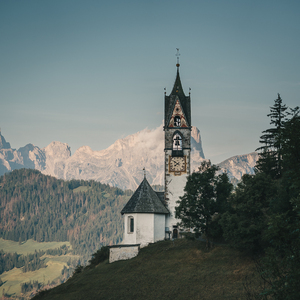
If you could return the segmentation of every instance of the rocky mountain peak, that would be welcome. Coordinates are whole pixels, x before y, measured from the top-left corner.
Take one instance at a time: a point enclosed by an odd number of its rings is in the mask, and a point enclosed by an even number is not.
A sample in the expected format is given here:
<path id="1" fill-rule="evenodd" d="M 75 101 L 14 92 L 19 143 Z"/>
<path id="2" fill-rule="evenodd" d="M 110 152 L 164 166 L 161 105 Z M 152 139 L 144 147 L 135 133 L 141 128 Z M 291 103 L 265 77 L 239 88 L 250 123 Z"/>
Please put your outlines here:
<path id="1" fill-rule="evenodd" d="M 164 138 L 163 125 L 160 126 L 152 130 L 147 128 L 126 137 L 118 140 L 108 148 L 100 151 L 94 151 L 88 146 L 83 146 L 78 149 L 71 156 L 71 150 L 68 144 L 56 141 L 52 142 L 46 147 L 41 149 L 33 144 L 29 144 L 17 150 L 10 148 L 10 144 L 5 141 L 4 137 L 0 134 L 0 175 L 15 169 L 26 168 L 31 168 L 36 169 L 47 175 L 67 180 L 74 179 L 94 180 L 124 189 L 130 189 L 135 190 L 144 177 L 143 167 L 146 169 L 148 182 L 152 185 L 164 185 Z M 245 155 L 235 156 L 219 164 L 222 171 L 226 171 L 229 177 L 239 180 L 244 173 L 253 173 L 255 164 L 258 157 L 256 152 Z M 192 127 L 191 140 L 191 170 L 197 170 L 201 163 L 205 159 L 203 151 L 200 132 L 196 127 Z"/>
<path id="2" fill-rule="evenodd" d="M 57 141 L 54 141 L 49 144 L 49 145 L 42 149 L 47 156 L 50 156 L 58 158 L 66 159 L 70 157 L 71 155 L 71 150 L 68 144 Z"/>
<path id="3" fill-rule="evenodd" d="M 9 142 L 6 142 L 5 138 L 3 137 L 1 133 L 1 128 L 0 131 L 0 150 L 3 149 L 10 149 L 11 147 Z"/>

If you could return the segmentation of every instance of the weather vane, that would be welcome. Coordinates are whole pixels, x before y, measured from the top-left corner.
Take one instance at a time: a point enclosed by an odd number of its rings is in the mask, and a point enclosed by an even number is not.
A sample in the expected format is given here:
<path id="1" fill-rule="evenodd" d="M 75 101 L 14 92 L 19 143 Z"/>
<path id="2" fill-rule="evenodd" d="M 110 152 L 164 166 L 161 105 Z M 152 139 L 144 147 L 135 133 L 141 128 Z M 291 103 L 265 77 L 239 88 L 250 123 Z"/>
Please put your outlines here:
<path id="1" fill-rule="evenodd" d="M 177 62 L 176 66 L 179 67 L 180 66 L 179 61 L 180 52 L 179 54 L 179 48 L 176 48 L 177 52 L 176 54 L 177 58 Z"/>

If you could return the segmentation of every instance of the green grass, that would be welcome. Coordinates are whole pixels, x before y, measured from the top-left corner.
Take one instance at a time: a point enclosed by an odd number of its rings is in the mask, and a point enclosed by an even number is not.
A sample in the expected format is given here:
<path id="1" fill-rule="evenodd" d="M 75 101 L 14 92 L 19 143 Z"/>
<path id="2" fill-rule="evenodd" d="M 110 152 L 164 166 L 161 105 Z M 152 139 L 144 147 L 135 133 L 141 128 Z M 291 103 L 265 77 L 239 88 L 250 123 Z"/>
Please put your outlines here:
<path id="1" fill-rule="evenodd" d="M 47 283 L 57 279 L 61 276 L 61 271 L 66 263 L 51 261 L 47 261 L 47 267 L 35 271 L 23 273 L 20 268 L 15 268 L 7 272 L 1 273 L 1 279 L 4 283 L 0 288 L 1 296 L 2 294 L 3 288 L 8 295 L 16 296 L 21 294 L 21 284 L 26 282 L 33 281 L 38 281 L 47 284 Z"/>
<path id="2" fill-rule="evenodd" d="M 73 188 L 73 192 L 76 192 L 74 193 L 79 192 L 85 192 L 89 190 L 90 189 L 92 188 L 88 186 L 80 186 L 78 187 L 74 189 Z"/>
<path id="3" fill-rule="evenodd" d="M 0 294 L 2 296 L 3 290 L 9 295 L 16 296 L 20 295 L 21 291 L 21 284 L 26 282 L 33 281 L 38 281 L 45 284 L 52 281 L 56 280 L 61 276 L 61 272 L 63 268 L 67 265 L 67 261 L 71 259 L 78 259 L 78 256 L 71 255 L 53 256 L 48 255 L 44 255 L 41 259 L 45 259 L 47 267 L 35 271 L 23 273 L 21 268 L 15 268 L 0 275 L 1 280 L 5 283 L 0 287 Z M 18 242 L 0 239 L 0 249 L 2 249 L 7 253 L 15 253 L 26 255 L 35 251 L 53 249 L 61 247 L 63 245 L 71 246 L 69 242 L 47 242 L 39 243 L 32 240 L 28 240 L 20 245 Z"/>
<path id="4" fill-rule="evenodd" d="M 210 251 L 206 251 L 204 243 L 197 241 L 182 240 L 159 242 L 142 249 L 137 257 L 126 261 L 120 261 L 110 264 L 106 261 L 93 269 L 86 268 L 82 273 L 76 274 L 65 283 L 33 299 L 69 300 L 109 299 L 141 299 L 145 300 L 149 299 L 199 299 L 204 300 L 215 299 L 246 299 L 243 284 L 247 275 L 255 279 L 254 266 L 250 259 L 226 246 L 217 246 Z"/>
<path id="5" fill-rule="evenodd" d="M 66 245 L 72 249 L 71 244 L 68 242 L 37 242 L 33 240 L 30 239 L 25 242 L 22 242 L 19 246 L 19 243 L 14 241 L 6 240 L 0 238 L 0 249 L 1 249 L 6 253 L 16 253 L 25 255 L 36 252 L 34 251 L 36 250 L 37 251 L 41 250 L 45 251 L 49 249 L 53 249 L 58 248 L 64 245 Z"/>

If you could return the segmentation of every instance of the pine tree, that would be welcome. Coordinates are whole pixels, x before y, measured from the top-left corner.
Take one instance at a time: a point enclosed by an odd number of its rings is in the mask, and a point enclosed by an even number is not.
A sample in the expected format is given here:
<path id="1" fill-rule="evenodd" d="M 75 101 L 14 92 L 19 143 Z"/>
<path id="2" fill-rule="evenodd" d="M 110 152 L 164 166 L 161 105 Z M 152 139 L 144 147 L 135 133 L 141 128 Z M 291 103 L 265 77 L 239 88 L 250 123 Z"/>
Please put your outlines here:
<path id="1" fill-rule="evenodd" d="M 270 124 L 275 126 L 262 132 L 264 133 L 260 138 L 260 143 L 264 145 L 255 150 L 261 151 L 259 160 L 258 161 L 256 167 L 259 171 L 271 176 L 273 178 L 280 178 L 282 174 L 282 159 L 283 137 L 283 132 L 284 124 L 286 120 L 286 115 L 287 105 L 282 104 L 282 100 L 279 93 L 278 97 L 275 101 L 275 103 L 270 109 L 270 114 L 266 115 L 271 118 Z"/>
<path id="2" fill-rule="evenodd" d="M 293 188 L 297 190 L 294 196 L 297 197 L 300 189 L 300 115 L 299 117 L 300 112 L 300 108 L 298 107 L 291 109 L 289 113 L 290 119 L 285 122 L 283 136 L 284 140 L 283 147 L 283 168 L 287 178 L 293 183 Z"/>

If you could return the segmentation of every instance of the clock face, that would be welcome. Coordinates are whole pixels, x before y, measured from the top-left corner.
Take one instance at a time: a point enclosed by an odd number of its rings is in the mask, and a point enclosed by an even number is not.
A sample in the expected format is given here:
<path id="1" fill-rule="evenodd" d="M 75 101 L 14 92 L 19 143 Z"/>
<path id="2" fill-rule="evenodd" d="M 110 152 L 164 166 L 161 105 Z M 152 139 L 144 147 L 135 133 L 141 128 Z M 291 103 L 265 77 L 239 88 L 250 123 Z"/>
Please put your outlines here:
<path id="1" fill-rule="evenodd" d="M 172 172 L 185 172 L 186 170 L 186 157 L 170 157 L 169 160 L 169 171 Z"/>

